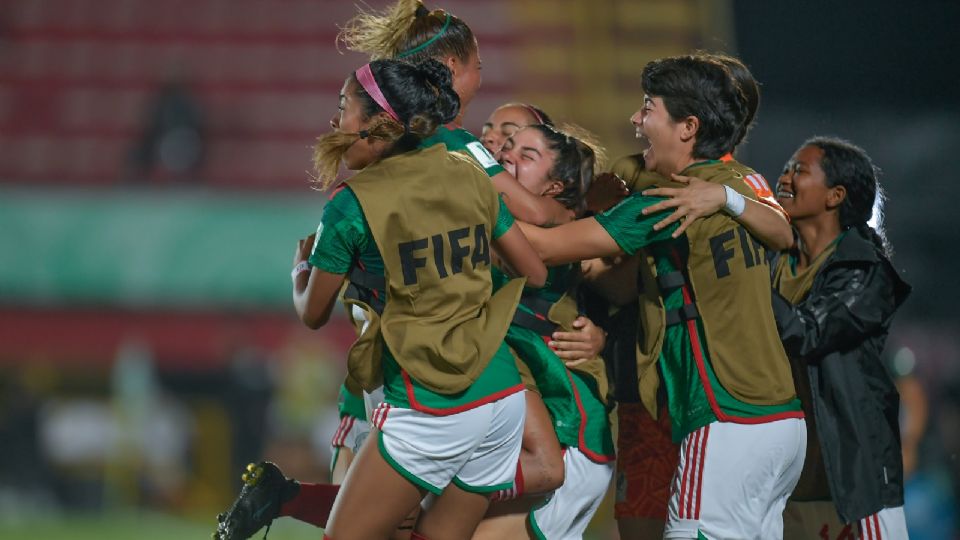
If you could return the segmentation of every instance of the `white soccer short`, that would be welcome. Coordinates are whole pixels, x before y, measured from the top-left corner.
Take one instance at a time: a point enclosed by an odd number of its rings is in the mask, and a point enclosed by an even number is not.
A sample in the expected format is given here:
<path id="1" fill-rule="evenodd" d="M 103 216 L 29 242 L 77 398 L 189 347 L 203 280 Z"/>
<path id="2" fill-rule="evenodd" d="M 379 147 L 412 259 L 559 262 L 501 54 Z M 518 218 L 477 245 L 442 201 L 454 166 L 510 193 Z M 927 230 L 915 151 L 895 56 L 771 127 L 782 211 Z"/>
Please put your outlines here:
<path id="1" fill-rule="evenodd" d="M 530 514 L 530 523 L 536 537 L 541 540 L 568 540 L 581 539 L 585 530 L 602 501 L 609 487 L 614 471 L 614 463 L 597 463 L 589 459 L 575 447 L 566 448 L 564 456 L 565 479 L 563 485 L 555 491 L 547 503 Z"/>
<path id="2" fill-rule="evenodd" d="M 478 493 L 489 493 L 512 487 L 521 446 L 526 404 L 522 391 L 496 401 L 462 412 L 446 416 L 435 416 L 407 408 L 395 407 L 384 402 L 373 414 L 370 421 L 380 432 L 378 439 L 380 453 L 395 470 L 416 485 L 438 495 L 452 482 L 463 490 Z"/>
<path id="3" fill-rule="evenodd" d="M 671 489 L 664 539 L 695 539 L 704 537 L 710 540 L 783 539 L 783 512 L 787 499 L 795 487 L 801 473 L 806 449 L 806 427 L 803 419 L 789 418 L 761 424 L 744 424 L 714 422 L 687 435 L 682 442 L 680 460 Z"/>
<path id="4" fill-rule="evenodd" d="M 832 501 L 815 501 L 807 502 L 789 501 L 784 512 L 784 540 L 824 539 L 831 540 L 908 540 L 908 535 L 903 507 L 887 508 L 862 519 L 856 524 L 846 524 L 841 521 Z"/>
<path id="5" fill-rule="evenodd" d="M 331 440 L 331 446 L 335 449 L 345 448 L 352 451 L 355 455 L 359 450 L 360 446 L 369 434 L 371 428 L 369 422 L 347 414 L 342 417 L 338 428 Z"/>

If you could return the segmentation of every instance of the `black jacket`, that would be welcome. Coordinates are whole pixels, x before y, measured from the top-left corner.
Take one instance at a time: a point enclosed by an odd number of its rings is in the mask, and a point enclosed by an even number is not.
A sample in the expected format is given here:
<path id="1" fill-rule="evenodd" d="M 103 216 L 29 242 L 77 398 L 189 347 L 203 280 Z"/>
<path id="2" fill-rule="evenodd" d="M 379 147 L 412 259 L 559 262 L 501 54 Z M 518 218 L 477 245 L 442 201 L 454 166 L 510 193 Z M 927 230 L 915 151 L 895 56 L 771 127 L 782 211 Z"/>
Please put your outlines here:
<path id="1" fill-rule="evenodd" d="M 903 467 L 898 419 L 899 396 L 892 379 L 882 361 L 881 356 L 893 315 L 909 294 L 911 288 L 899 276 L 883 252 L 858 230 L 850 229 L 815 277 L 810 292 L 800 304 L 793 306 L 777 293 L 773 295 L 774 312 L 785 349 L 790 359 L 806 359 L 817 429 L 830 491 L 840 518 L 849 524 L 885 508 L 903 506 Z"/>

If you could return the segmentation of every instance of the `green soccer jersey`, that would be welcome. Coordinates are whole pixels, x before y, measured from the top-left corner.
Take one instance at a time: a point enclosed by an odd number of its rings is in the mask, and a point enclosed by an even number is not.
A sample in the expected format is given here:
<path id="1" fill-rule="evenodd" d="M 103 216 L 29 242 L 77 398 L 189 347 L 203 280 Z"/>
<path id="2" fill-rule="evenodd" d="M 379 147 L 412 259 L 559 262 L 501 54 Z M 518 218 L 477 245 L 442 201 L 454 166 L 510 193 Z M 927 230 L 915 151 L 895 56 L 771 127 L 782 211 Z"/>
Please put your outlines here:
<path id="1" fill-rule="evenodd" d="M 440 126 L 432 136 L 422 141 L 421 147 L 425 148 L 438 144 L 445 144 L 448 151 L 466 154 L 483 168 L 490 178 L 504 171 L 504 169 L 474 135 L 468 131 L 461 128 L 450 129 L 446 126 Z"/>
<path id="2" fill-rule="evenodd" d="M 384 276 L 384 264 L 358 200 L 348 186 L 337 192 L 324 208 L 313 251 L 309 260 L 310 264 L 323 271 L 335 274 L 347 274 L 357 262 L 368 272 L 380 276 Z M 520 379 L 512 356 L 505 345 L 500 347 L 488 366 L 475 383 L 464 392 L 448 395 L 431 392 L 401 370 L 387 347 L 383 347 L 384 391 L 387 402 L 395 406 L 415 408 L 436 414 L 448 414 L 452 411 L 464 410 L 491 401 L 490 396 L 499 397 L 509 390 L 515 391 Z M 506 233 L 514 223 L 514 219 L 501 199 L 496 223 L 492 235 L 495 240 Z M 374 292 L 385 299 L 385 291 Z"/>
<path id="3" fill-rule="evenodd" d="M 345 416 L 351 416 L 360 420 L 367 420 L 364 400 L 362 396 L 355 395 L 350 391 L 345 384 L 341 384 L 338 399 L 338 411 L 341 418 Z"/>
<path id="4" fill-rule="evenodd" d="M 698 317 L 694 325 L 676 324 L 667 325 L 658 363 L 668 398 L 668 407 L 672 422 L 673 439 L 678 442 L 693 431 L 718 419 L 712 408 L 707 393 L 712 395 L 720 409 L 726 414 L 738 417 L 755 418 L 787 411 L 799 410 L 799 402 L 795 400 L 782 405 L 756 405 L 745 403 L 731 396 L 718 381 L 710 362 L 709 347 L 702 324 Z M 667 215 L 666 211 L 644 217 L 641 210 L 663 199 L 634 194 L 616 206 L 597 215 L 596 219 L 625 252 L 632 255 L 641 248 L 646 248 L 654 260 L 656 275 L 661 276 L 686 269 L 688 250 L 686 236 L 673 240 L 670 235 L 678 227 L 676 223 L 660 231 L 653 231 L 653 225 Z M 663 297 L 664 309 L 668 311 L 681 308 L 685 304 L 684 290 L 677 287 Z M 704 359 L 702 363 L 697 361 L 698 357 Z"/>
<path id="5" fill-rule="evenodd" d="M 600 397 L 597 383 L 588 375 L 567 369 L 563 362 L 546 343 L 543 337 L 533 330 L 511 323 L 505 341 L 529 370 L 552 420 L 554 429 L 560 443 L 565 446 L 577 447 L 592 460 L 606 463 L 614 458 L 613 441 L 606 408 Z M 574 265 L 549 266 L 546 284 L 540 289 L 526 288 L 523 295 L 532 295 L 552 303 L 557 301 L 569 288 L 573 273 Z M 492 270 L 495 290 L 504 285 L 510 278 L 495 266 Z M 535 316 L 539 315 L 525 305 L 521 303 L 517 308 Z"/>

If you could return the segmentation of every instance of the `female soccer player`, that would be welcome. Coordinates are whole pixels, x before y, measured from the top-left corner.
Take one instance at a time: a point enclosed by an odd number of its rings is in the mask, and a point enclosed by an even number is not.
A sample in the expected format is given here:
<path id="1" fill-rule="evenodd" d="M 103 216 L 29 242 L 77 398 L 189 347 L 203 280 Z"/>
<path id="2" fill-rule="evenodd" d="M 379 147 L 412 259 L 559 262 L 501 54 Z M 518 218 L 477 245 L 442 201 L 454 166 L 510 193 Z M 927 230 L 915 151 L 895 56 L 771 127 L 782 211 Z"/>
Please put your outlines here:
<path id="1" fill-rule="evenodd" d="M 596 261 L 590 263 L 596 269 L 587 275 L 598 291 L 614 291 L 616 295 L 636 285 L 638 276 L 642 286 L 638 305 L 623 307 L 614 319 L 616 329 L 608 328 L 608 343 L 620 354 L 608 354 L 607 359 L 613 363 L 618 397 L 618 461 L 616 516 L 622 537 L 649 540 L 661 538 L 666 517 L 672 477 L 679 458 L 679 447 L 671 442 L 669 414 L 666 407 L 661 407 L 656 422 L 641 404 L 636 383 L 636 353 L 656 357 L 660 353 L 655 337 L 661 334 L 663 324 L 660 314 L 660 293 L 655 274 L 646 264 L 631 272 L 628 280 L 609 284 L 591 277 L 603 273 L 623 273 L 647 257 L 641 249 L 641 254 L 624 262 L 626 269 L 607 269 Z M 786 221 L 781 216 L 785 213 L 775 200 L 767 182 L 759 173 L 735 160 L 730 153 L 719 159 L 739 174 L 756 195 L 756 201 L 747 199 L 743 215 L 734 217 L 769 248 L 776 250 L 792 245 L 792 236 Z M 729 71 L 746 100 L 747 114 L 734 144 L 734 149 L 741 144 L 751 126 L 759 105 L 759 85 L 747 67 L 737 58 L 716 54 L 697 54 L 703 58 L 720 61 Z M 671 185 L 655 172 L 645 170 L 642 153 L 621 158 L 613 165 L 612 172 L 624 181 L 627 191 L 639 192 L 656 185 Z M 594 202 L 598 210 L 605 210 L 622 197 L 615 189 L 607 189 L 605 196 Z M 671 218 L 695 219 L 697 215 L 691 201 L 673 206 L 677 209 Z M 643 328 L 639 350 L 634 344 L 637 339 L 637 315 Z M 645 210 L 648 214 L 675 203 L 669 200 Z M 602 175 L 600 182 L 610 180 Z M 670 222 L 665 219 L 657 227 Z M 660 193 L 655 190 L 648 193 L 654 195 Z"/>
<path id="2" fill-rule="evenodd" d="M 402 62 L 374 61 L 370 68 L 384 66 L 378 83 L 375 71 L 368 78 L 362 69 L 345 84 L 341 112 L 329 139 L 318 144 L 317 161 L 321 179 L 334 179 L 339 148 L 349 169 L 363 169 L 330 204 L 342 214 L 324 222 L 311 256 L 315 268 L 296 284 L 295 305 L 308 326 L 324 321 L 353 259 L 375 249 L 383 259 L 388 294 L 379 329 L 384 343 L 381 369 L 351 365 L 351 374 L 367 389 L 383 381 L 386 401 L 371 418 L 378 431 L 377 449 L 369 443 L 363 447 L 339 494 L 326 530 L 330 538 L 386 537 L 428 492 L 444 495 L 418 520 L 417 531 L 430 538 L 461 538 L 470 534 L 487 508 L 488 493 L 512 481 L 523 421 L 514 416 L 524 409 L 511 356 L 497 339 L 506 329 L 511 294 L 516 298 L 516 289 L 505 288 L 492 298 L 488 272 L 491 247 L 518 273 L 531 276 L 534 285 L 542 285 L 546 270 L 531 254 L 523 238 L 473 164 L 449 154 L 442 146 L 412 152 L 436 127 L 453 119 L 459 108 L 446 69 L 426 62 L 411 78 L 393 74 L 407 69 Z M 423 99 L 404 104 L 407 94 Z M 359 211 L 360 220 L 341 219 Z"/>
<path id="3" fill-rule="evenodd" d="M 903 476 L 898 417 L 898 397 L 895 385 L 882 363 L 881 354 L 892 318 L 911 290 L 890 264 L 889 247 L 881 232 L 867 224 L 882 195 L 873 162 L 862 149 L 844 140 L 817 136 L 805 142 L 789 160 L 778 181 L 777 198 L 789 215 L 798 240 L 794 247 L 777 255 L 773 266 L 774 310 L 784 346 L 791 359 L 796 386 L 805 410 L 809 436 L 803 472 L 784 514 L 785 538 L 874 539 L 908 537 L 903 512 Z M 724 193 L 701 182 L 692 182 L 689 188 L 677 191 L 676 196 L 713 212 L 722 207 Z"/>
<path id="4" fill-rule="evenodd" d="M 782 538 L 782 509 L 802 469 L 805 428 L 786 356 L 778 338 L 770 304 L 769 277 L 762 244 L 726 214 L 688 224 L 678 239 L 672 234 L 681 227 L 675 223 L 656 231 L 653 226 L 664 214 L 642 212 L 659 200 L 636 193 L 617 206 L 592 218 L 549 229 L 530 228 L 530 240 L 549 264 L 635 252 L 639 247 L 649 246 L 661 291 L 665 330 L 653 339 L 663 340 L 659 357 L 638 366 L 640 397 L 649 410 L 656 412 L 656 396 L 662 373 L 675 440 L 681 441 L 680 458 L 672 489 L 665 537 L 676 538 Z M 737 203 L 728 207 L 729 214 L 740 215 L 754 192 L 720 158 L 732 150 L 747 112 L 746 100 L 721 62 L 698 57 L 673 57 L 652 62 L 643 69 L 644 107 L 633 119 L 650 146 L 644 153 L 645 166 L 667 178 L 679 173 L 722 185 Z"/>
<path id="5" fill-rule="evenodd" d="M 547 344 L 559 324 L 569 328 L 578 316 L 575 286 L 577 269 L 573 264 L 550 267 L 547 285 L 542 289 L 526 291 L 507 335 L 507 343 L 523 363 L 522 370 L 529 372 L 533 380 L 532 389 L 527 394 L 528 412 L 524 432 L 524 452 L 520 455 L 525 484 L 531 461 L 537 465 L 553 459 L 560 463 L 560 477 L 563 483 L 546 503 L 529 513 L 521 507 L 482 522 L 474 538 L 523 538 L 529 533 L 534 538 L 580 538 L 607 490 L 612 475 L 613 443 L 606 408 L 607 379 L 603 362 L 598 356 L 565 364 Z M 527 189 L 536 194 L 553 197 L 579 214 L 584 210 L 583 197 L 602 158 L 602 151 L 581 129 L 567 125 L 563 130 L 538 124 L 522 128 L 507 139 L 501 153 L 501 163 Z M 504 282 L 505 276 L 495 270 L 495 281 Z M 565 448 L 562 456 L 556 439 Z M 500 514 L 500 507 L 491 511 Z"/>
<path id="6" fill-rule="evenodd" d="M 457 115 L 460 106 L 446 69 L 433 61 L 414 67 L 402 62 L 380 60 L 364 66 L 346 80 L 340 99 L 340 113 L 330 122 L 335 130 L 318 141 L 315 159 L 317 174 L 324 187 L 332 183 L 341 160 L 349 169 L 360 170 L 327 205 L 315 242 L 301 241 L 295 270 L 294 303 L 304 324 L 316 328 L 326 323 L 340 287 L 355 261 L 365 262 L 367 272 L 380 272 L 386 283 L 385 307 L 374 332 L 364 332 L 357 345 L 380 347 L 379 354 L 352 356 L 349 374 L 366 389 L 383 384 L 387 401 L 372 416 L 377 441 L 364 444 L 339 493 L 326 529 L 327 538 L 386 538 L 428 492 L 443 495 L 418 522 L 418 533 L 431 538 L 468 538 L 488 506 L 488 493 L 511 484 L 520 444 L 524 406 L 517 369 L 502 340 L 522 283 L 510 283 L 491 298 L 490 264 L 491 248 L 533 285 L 542 285 L 547 273 L 476 165 L 447 152 L 441 145 L 417 151 L 424 138 Z"/>
<path id="7" fill-rule="evenodd" d="M 506 141 L 521 129 L 530 125 L 547 125 L 552 126 L 553 122 L 549 115 L 537 107 L 529 104 L 515 102 L 502 105 L 493 111 L 482 127 L 481 140 L 485 148 L 499 161 L 501 149 Z"/>
<path id="8" fill-rule="evenodd" d="M 539 197 L 526 190 L 498 164 L 494 157 L 475 136 L 461 127 L 463 114 L 481 85 L 481 63 L 478 43 L 471 29 L 463 20 L 441 9 L 429 10 L 420 0 L 399 0 L 380 12 L 361 11 L 344 25 L 338 40 L 349 49 L 369 55 L 371 59 L 396 58 L 414 62 L 429 58 L 435 59 L 448 67 L 453 75 L 453 86 L 460 99 L 461 109 L 457 117 L 447 125 L 439 126 L 435 134 L 422 142 L 424 146 L 442 143 L 451 151 L 464 153 L 474 159 L 488 174 L 510 210 L 520 220 L 543 225 L 566 222 L 573 219 L 573 213 L 549 197 Z M 584 319 L 577 322 L 577 328 L 583 330 L 575 339 L 583 337 L 590 341 L 597 341 L 601 331 Z M 345 403 L 357 402 L 358 395 L 346 395 Z M 539 121 L 547 123 L 550 119 L 542 115 Z M 531 107 L 530 112 L 542 114 L 539 109 Z M 575 346 L 583 347 L 585 342 L 580 340 Z"/>

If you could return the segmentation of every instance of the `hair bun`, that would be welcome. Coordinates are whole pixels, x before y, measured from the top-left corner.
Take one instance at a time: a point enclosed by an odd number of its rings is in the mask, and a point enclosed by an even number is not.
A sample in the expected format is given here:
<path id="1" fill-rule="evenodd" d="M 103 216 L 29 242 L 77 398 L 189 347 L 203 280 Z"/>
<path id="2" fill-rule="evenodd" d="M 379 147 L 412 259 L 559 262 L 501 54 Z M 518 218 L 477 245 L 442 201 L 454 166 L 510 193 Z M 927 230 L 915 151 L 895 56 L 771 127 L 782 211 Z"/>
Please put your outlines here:
<path id="1" fill-rule="evenodd" d="M 433 59 L 428 59 L 416 64 L 417 68 L 427 83 L 437 90 L 437 98 L 435 112 L 443 124 L 450 123 L 459 113 L 461 104 L 459 97 L 453 88 L 451 71 L 442 63 Z"/>

